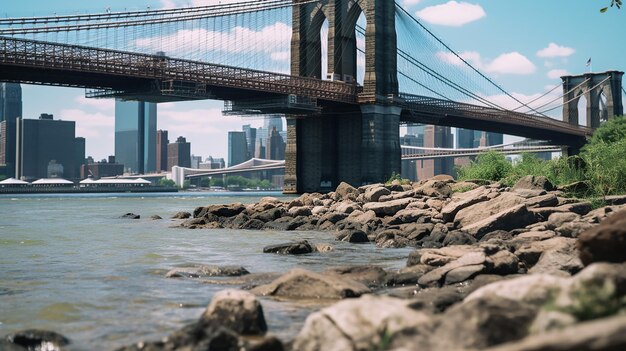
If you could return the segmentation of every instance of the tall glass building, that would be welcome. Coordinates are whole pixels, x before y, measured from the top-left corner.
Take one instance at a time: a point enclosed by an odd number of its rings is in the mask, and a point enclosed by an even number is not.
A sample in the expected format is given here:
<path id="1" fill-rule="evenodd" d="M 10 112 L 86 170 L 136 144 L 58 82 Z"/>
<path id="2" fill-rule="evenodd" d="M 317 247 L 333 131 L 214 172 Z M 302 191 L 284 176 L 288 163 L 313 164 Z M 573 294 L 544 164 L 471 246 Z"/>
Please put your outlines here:
<path id="1" fill-rule="evenodd" d="M 11 177 L 15 176 L 16 150 L 16 119 L 22 117 L 22 92 L 20 84 L 14 83 L 0 83 L 0 165 L 5 165 L 6 172 L 5 176 Z"/>
<path id="2" fill-rule="evenodd" d="M 157 119 L 157 107 L 155 103 L 116 100 L 115 111 L 115 155 L 117 162 L 123 164 L 125 172 L 142 174 L 156 171 L 156 141 Z"/>

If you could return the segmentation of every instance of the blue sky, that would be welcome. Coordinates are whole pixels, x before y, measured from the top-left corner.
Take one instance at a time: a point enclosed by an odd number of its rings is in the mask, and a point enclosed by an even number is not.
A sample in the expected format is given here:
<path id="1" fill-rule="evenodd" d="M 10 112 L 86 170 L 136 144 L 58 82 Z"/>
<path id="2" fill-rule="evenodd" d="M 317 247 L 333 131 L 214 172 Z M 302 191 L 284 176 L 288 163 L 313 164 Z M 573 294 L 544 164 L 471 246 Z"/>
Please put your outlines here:
<path id="1" fill-rule="evenodd" d="M 608 4 L 610 0 L 480 0 L 460 1 L 420 0 L 400 0 L 404 7 L 421 20 L 425 25 L 465 58 L 484 71 L 499 84 L 522 100 L 528 101 L 560 82 L 559 76 L 566 73 L 579 74 L 589 69 L 584 64 L 591 57 L 594 72 L 613 69 L 624 70 L 626 53 L 623 32 L 626 10 L 611 9 L 602 15 L 598 10 Z M 41 113 L 54 113 L 56 118 L 77 121 L 77 135 L 87 137 L 87 153 L 99 160 L 114 152 L 114 103 L 109 100 L 85 100 L 83 90 L 77 89 L 31 86 L 23 86 L 24 114 L 25 118 L 35 118 Z M 159 105 L 159 129 L 170 129 L 170 140 L 182 135 L 192 142 L 192 153 L 203 156 L 227 157 L 227 130 L 240 130 L 242 124 L 261 125 L 261 121 L 221 116 L 222 102 L 203 101 Z M 218 0 L 93 0 L 89 1 L 65 0 L 23 0 L 19 1 L 4 1 L 0 13 L 1 17 L 42 16 L 47 15 L 104 12 L 107 7 L 114 11 L 206 4 L 216 3 Z"/>

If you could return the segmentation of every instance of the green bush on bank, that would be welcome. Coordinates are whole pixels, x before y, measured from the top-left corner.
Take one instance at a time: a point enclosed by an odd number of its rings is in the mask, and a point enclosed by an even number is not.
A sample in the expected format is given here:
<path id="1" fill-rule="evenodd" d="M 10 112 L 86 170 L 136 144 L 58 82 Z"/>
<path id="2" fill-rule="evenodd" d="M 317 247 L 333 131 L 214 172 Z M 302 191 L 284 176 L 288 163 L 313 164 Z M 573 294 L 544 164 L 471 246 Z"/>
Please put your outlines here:
<path id="1" fill-rule="evenodd" d="M 585 182 L 589 189 L 586 194 L 575 194 L 590 197 L 604 197 L 608 195 L 626 194 L 626 118 L 618 117 L 605 123 L 595 131 L 594 135 L 582 149 L 580 156 L 564 157 L 548 161 L 544 161 L 531 154 L 524 154 L 519 161 L 514 165 L 507 161 L 505 156 L 494 151 L 487 152 L 479 156 L 471 164 L 458 169 L 458 176 L 459 180 L 483 179 L 501 182 L 506 185 L 511 186 L 524 176 L 531 175 L 547 177 L 553 185 L 560 186 L 580 182 Z"/>

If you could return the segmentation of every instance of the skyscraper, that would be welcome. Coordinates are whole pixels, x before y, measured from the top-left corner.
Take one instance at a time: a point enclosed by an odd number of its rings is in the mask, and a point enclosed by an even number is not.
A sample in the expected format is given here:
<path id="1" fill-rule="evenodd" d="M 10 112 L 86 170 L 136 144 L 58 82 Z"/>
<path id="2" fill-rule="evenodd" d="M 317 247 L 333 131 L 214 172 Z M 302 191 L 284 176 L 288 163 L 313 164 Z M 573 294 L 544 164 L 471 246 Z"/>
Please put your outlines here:
<path id="1" fill-rule="evenodd" d="M 168 171 L 167 164 L 168 166 L 168 146 L 169 142 L 168 137 L 168 131 L 162 130 L 158 130 L 156 137 L 156 172 Z"/>
<path id="2" fill-rule="evenodd" d="M 503 135 L 498 133 L 492 133 L 458 128 L 456 134 L 457 148 L 473 148 L 489 146 L 495 145 L 499 145 L 503 143 Z"/>
<path id="3" fill-rule="evenodd" d="M 190 143 L 185 140 L 187 139 L 181 136 L 177 138 L 176 143 L 170 143 L 168 146 L 168 171 L 172 171 L 172 167 L 176 166 L 190 168 L 191 166 L 191 148 Z"/>
<path id="4" fill-rule="evenodd" d="M 15 176 L 16 148 L 16 119 L 22 116 L 22 92 L 20 84 L 12 83 L 0 83 L 0 165 L 6 165 L 6 176 L 11 177 Z"/>
<path id="5" fill-rule="evenodd" d="M 267 140 L 266 153 L 266 159 L 273 160 L 285 160 L 285 147 L 286 145 L 281 136 L 275 127 L 274 127 L 271 132 Z"/>
<path id="6" fill-rule="evenodd" d="M 426 179 L 441 174 L 454 175 L 454 163 L 452 158 L 439 158 L 441 159 L 421 160 L 417 162 L 417 171 L 418 179 Z M 442 126 L 426 125 L 424 131 L 424 147 L 449 148 L 453 148 L 453 140 L 451 130 L 451 128 Z"/>
<path id="7" fill-rule="evenodd" d="M 116 100 L 115 111 L 115 155 L 118 162 L 124 164 L 125 171 L 132 173 L 148 173 L 156 170 L 156 142 L 157 106 L 153 103 Z"/>
<path id="8" fill-rule="evenodd" d="M 230 167 L 244 162 L 248 160 L 248 147 L 246 139 L 246 133 L 242 131 L 229 131 L 228 134 L 228 167 Z"/>
<path id="9" fill-rule="evenodd" d="M 22 177 L 31 179 L 55 176 L 76 180 L 80 179 L 80 168 L 85 158 L 85 138 L 75 138 L 75 122 L 67 121 L 53 120 L 53 116 L 48 114 L 42 114 L 39 119 L 29 119 L 17 118 L 16 123 L 16 177 Z"/>
<path id="10" fill-rule="evenodd" d="M 249 125 L 244 125 L 242 129 L 246 133 L 247 151 L 247 158 L 249 159 L 255 157 L 256 151 L 257 129 L 253 128 Z"/>

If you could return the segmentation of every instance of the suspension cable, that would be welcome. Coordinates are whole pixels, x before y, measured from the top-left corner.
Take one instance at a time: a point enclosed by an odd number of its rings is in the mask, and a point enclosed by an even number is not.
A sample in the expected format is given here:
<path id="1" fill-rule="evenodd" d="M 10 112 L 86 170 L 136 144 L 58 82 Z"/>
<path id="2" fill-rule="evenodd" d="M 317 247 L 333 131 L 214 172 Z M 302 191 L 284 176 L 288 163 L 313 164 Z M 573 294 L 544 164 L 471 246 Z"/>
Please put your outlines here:
<path id="1" fill-rule="evenodd" d="M 594 90 L 605 82 L 612 77 L 608 77 L 593 87 L 585 91 L 581 94 L 567 101 L 560 105 L 555 107 L 548 110 L 543 111 L 545 114 L 545 112 L 549 112 L 561 107 L 577 99 L 582 95 Z"/>
<path id="2" fill-rule="evenodd" d="M 541 109 L 546 107 L 558 100 L 569 94 L 577 89 L 590 80 L 590 78 L 588 78 L 576 86 L 571 89 L 560 96 L 540 106 L 536 107 L 536 109 Z M 559 107 L 561 106 L 556 106 Z"/>
<path id="3" fill-rule="evenodd" d="M 189 21 L 201 19 L 228 16 L 253 12 L 279 9 L 294 6 L 293 1 L 286 1 L 282 0 L 256 4 L 244 3 L 236 3 L 239 5 L 245 4 L 247 6 L 229 6 L 229 12 L 225 12 L 221 7 L 211 9 L 212 11 L 204 13 L 197 11 L 193 14 L 187 14 L 171 17 L 164 17 L 116 22 L 100 22 L 84 24 L 67 25 L 48 27 L 10 28 L 0 29 L 0 35 L 14 35 L 59 32 L 90 30 L 126 27 L 143 26 L 149 24 L 159 24 L 183 21 Z M 316 0 L 308 0 L 297 5 L 301 5 L 315 2 Z"/>
<path id="4" fill-rule="evenodd" d="M 400 9 L 404 14 L 408 16 L 424 30 L 460 60 L 474 71 L 493 85 L 500 91 L 506 95 L 520 104 L 527 107 L 531 110 L 541 115 L 541 113 L 523 103 L 523 102 L 516 98 L 497 84 L 492 80 L 486 76 L 458 54 L 453 50 L 433 33 L 423 25 L 417 19 L 401 6 L 396 2 L 396 7 Z"/>
<path id="5" fill-rule="evenodd" d="M 554 91 L 561 86 L 557 85 L 555 87 L 536 98 L 526 103 L 526 105 L 529 105 L 538 100 L 548 95 Z M 525 106 L 521 105 L 516 108 L 510 111 L 516 111 Z"/>

